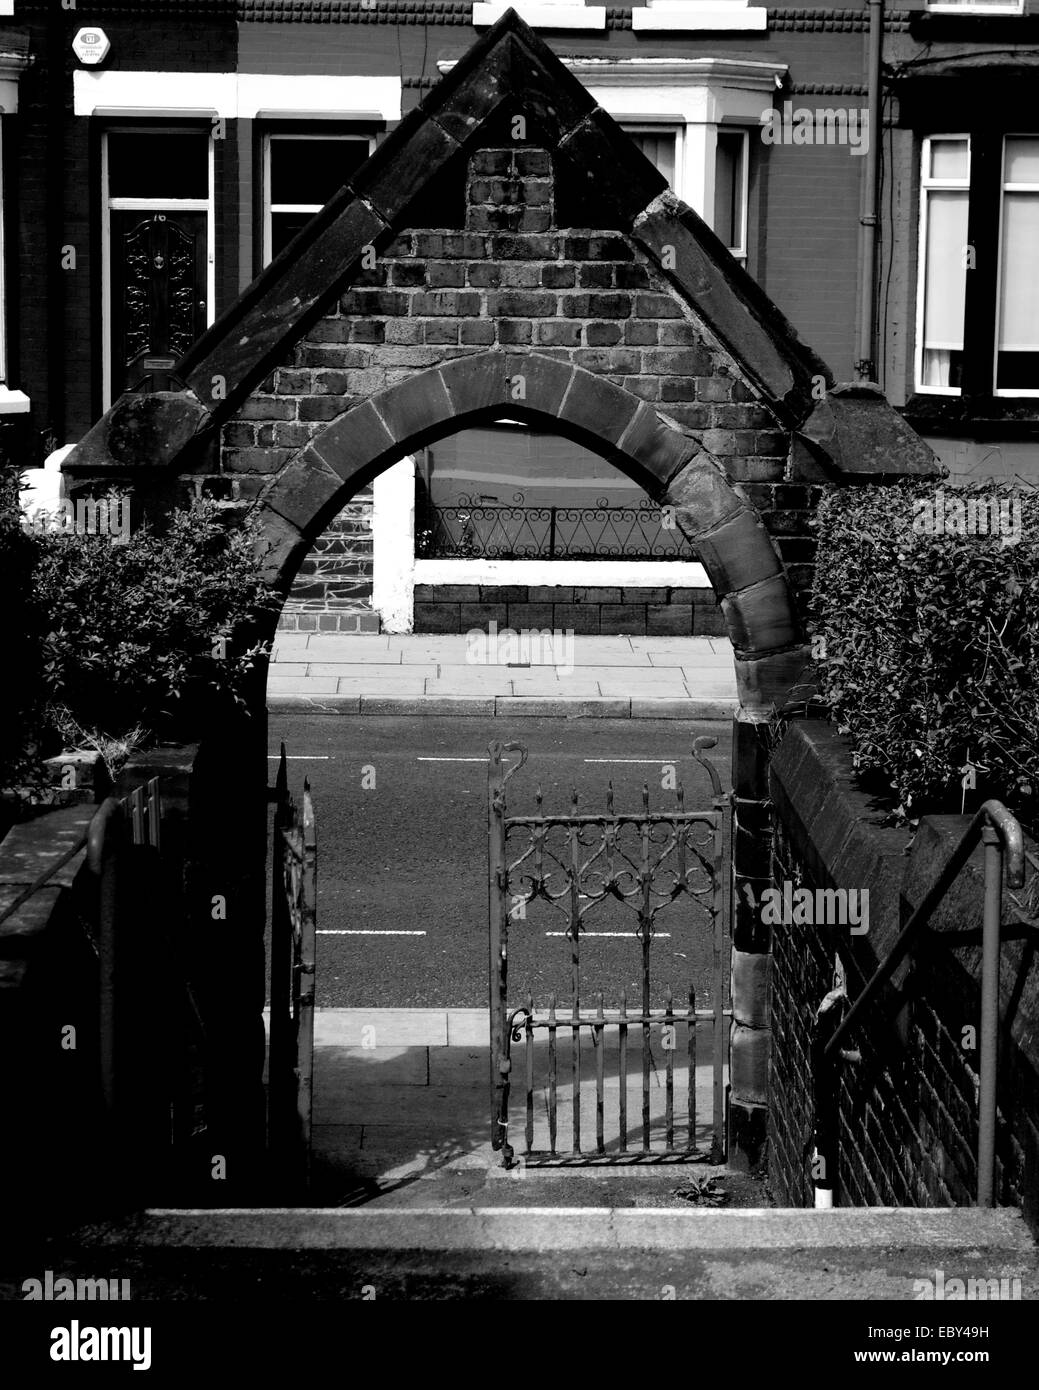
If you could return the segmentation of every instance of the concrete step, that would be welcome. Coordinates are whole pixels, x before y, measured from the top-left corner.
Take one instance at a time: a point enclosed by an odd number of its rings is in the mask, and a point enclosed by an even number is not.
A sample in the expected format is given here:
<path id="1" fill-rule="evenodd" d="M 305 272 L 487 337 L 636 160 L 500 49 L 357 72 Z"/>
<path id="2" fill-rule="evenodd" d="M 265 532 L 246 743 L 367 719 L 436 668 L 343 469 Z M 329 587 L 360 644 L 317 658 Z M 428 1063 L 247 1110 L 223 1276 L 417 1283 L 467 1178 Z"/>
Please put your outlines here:
<path id="1" fill-rule="evenodd" d="M 115 1273 L 130 1280 L 135 1300 L 291 1303 L 366 1299 L 418 1301 L 473 1300 L 796 1301 L 1023 1300 L 1039 1299 L 1039 1254 L 1017 1211 L 866 1209 L 823 1212 L 782 1209 L 622 1209 L 603 1207 L 423 1209 L 362 1208 L 356 1209 L 151 1210 L 131 1220 L 94 1226 L 63 1237 L 0 1270 L 0 1300 L 17 1297 L 26 1271 L 55 1270 L 69 1276 Z M 961 1325 L 982 1312 L 960 1306 L 934 1316 Z"/>
<path id="2" fill-rule="evenodd" d="M 79 1244 L 101 1246 L 221 1248 L 294 1251 L 367 1249 L 456 1250 L 634 1250 L 728 1252 L 859 1250 L 879 1257 L 884 1250 L 917 1248 L 936 1258 L 943 1251 L 976 1252 L 976 1258 L 1011 1256 L 1034 1271 L 1039 1249 L 1017 1209 L 838 1208 L 827 1212 L 794 1208 L 676 1209 L 619 1208 L 604 1205 L 563 1208 L 471 1207 L 467 1209 L 322 1208 L 152 1209 L 126 1221 L 88 1227 L 77 1234 Z"/>

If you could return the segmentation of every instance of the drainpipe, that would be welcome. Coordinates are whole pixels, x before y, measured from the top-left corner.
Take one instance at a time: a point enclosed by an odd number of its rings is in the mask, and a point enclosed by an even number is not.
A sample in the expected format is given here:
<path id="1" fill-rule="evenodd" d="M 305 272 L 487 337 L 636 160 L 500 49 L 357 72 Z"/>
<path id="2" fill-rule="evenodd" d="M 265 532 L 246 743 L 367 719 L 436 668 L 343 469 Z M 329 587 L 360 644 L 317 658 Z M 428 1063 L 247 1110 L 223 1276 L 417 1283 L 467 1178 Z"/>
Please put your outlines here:
<path id="1" fill-rule="evenodd" d="M 44 75 L 46 110 L 46 156 L 49 173 L 46 194 L 47 224 L 44 232 L 47 251 L 45 278 L 46 307 L 47 405 L 45 426 L 53 436 L 52 450 L 64 445 L 66 425 L 65 406 L 65 271 L 61 266 L 61 249 L 63 242 L 65 175 L 64 144 L 65 125 L 66 19 L 60 7 L 53 4 L 48 13 L 46 27 L 46 71 Z"/>
<path id="2" fill-rule="evenodd" d="M 811 1041 L 811 1062 L 813 1085 L 814 1123 L 810 1152 L 815 1209 L 832 1209 L 837 1185 L 839 1098 L 838 1094 L 840 1057 L 826 1058 L 826 1047 L 846 1013 L 848 1002 L 842 971 L 838 968 L 838 984 L 825 995 L 816 1013 Z M 843 1060 L 857 1060 L 854 1054 L 843 1054 Z"/>
<path id="3" fill-rule="evenodd" d="M 860 221 L 863 228 L 863 248 L 860 287 L 859 340 L 855 371 L 859 381 L 876 380 L 875 346 L 876 334 L 876 296 L 875 292 L 877 233 L 879 199 L 878 178 L 879 164 L 882 44 L 883 40 L 883 0 L 867 0 L 869 15 L 869 41 L 867 83 L 867 112 L 868 144 L 866 156 L 864 209 Z"/>

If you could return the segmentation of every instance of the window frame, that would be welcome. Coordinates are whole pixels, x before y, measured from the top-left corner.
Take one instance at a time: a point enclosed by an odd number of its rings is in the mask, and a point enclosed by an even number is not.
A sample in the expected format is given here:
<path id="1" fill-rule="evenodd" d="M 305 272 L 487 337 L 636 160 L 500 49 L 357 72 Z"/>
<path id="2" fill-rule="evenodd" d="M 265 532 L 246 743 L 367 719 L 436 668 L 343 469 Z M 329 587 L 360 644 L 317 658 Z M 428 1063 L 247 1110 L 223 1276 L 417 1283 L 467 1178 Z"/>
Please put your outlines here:
<path id="1" fill-rule="evenodd" d="M 1039 132 L 1025 132 L 1010 130 L 1003 133 L 999 194 L 999 214 L 997 250 L 996 297 L 994 308 L 994 335 L 992 365 L 992 396 L 1002 399 L 1012 398 L 1029 399 L 1039 398 L 1039 385 L 1032 388 L 998 388 L 999 346 L 1001 323 L 1004 229 L 1004 214 L 1006 193 L 1016 191 L 1030 193 L 1039 199 L 1039 183 L 1008 185 L 1006 181 L 1006 162 L 1007 142 L 1014 138 L 1025 138 L 1039 141 Z"/>
<path id="2" fill-rule="evenodd" d="M 684 122 L 670 115 L 657 118 L 648 116 L 644 117 L 618 118 L 618 123 L 627 135 L 653 135 L 670 134 L 674 136 L 675 144 L 675 154 L 674 158 L 675 180 L 670 186 L 673 193 L 680 198 L 684 198 L 682 185 L 684 172 L 686 131 Z"/>
<path id="3" fill-rule="evenodd" d="M 7 390 L 9 365 L 8 350 L 8 333 L 7 318 L 9 303 L 7 280 L 7 235 L 5 210 L 6 206 L 6 165 L 3 135 L 3 123 L 0 119 L 0 392 Z"/>
<path id="4" fill-rule="evenodd" d="M 925 293 L 926 289 L 926 254 L 929 193 L 966 189 L 968 201 L 968 220 L 970 216 L 970 197 L 973 145 L 970 132 L 942 132 L 929 134 L 921 140 L 919 168 L 919 186 L 917 272 L 913 388 L 916 394 L 956 398 L 962 398 L 963 387 L 923 386 Z M 932 141 L 959 140 L 967 142 L 967 178 L 961 181 L 930 179 L 929 172 Z M 969 273 L 964 269 L 965 280 Z M 967 291 L 965 282 L 965 305 Z"/>
<path id="5" fill-rule="evenodd" d="M 150 123 L 138 122 L 106 124 L 101 131 L 101 230 L 102 410 L 107 411 L 112 405 L 111 331 L 112 319 L 111 213 L 121 211 L 164 212 L 204 212 L 207 217 L 207 281 L 206 322 L 208 327 L 215 321 L 216 271 L 215 184 L 216 180 L 215 143 L 210 132 L 207 139 L 208 198 L 161 198 L 111 197 L 109 190 L 109 136 L 126 134 L 195 134 L 206 138 L 207 127 L 190 123 Z"/>
<path id="6" fill-rule="evenodd" d="M 302 204 L 274 204 L 271 197 L 271 145 L 273 140 L 311 140 L 367 142 L 369 159 L 376 147 L 377 136 L 373 133 L 321 130 L 276 130 L 268 129 L 261 132 L 260 159 L 261 187 L 261 268 L 270 264 L 273 259 L 273 218 L 276 213 L 308 213 L 312 216 L 321 210 L 322 205 Z"/>
<path id="7" fill-rule="evenodd" d="M 740 167 L 741 173 L 741 240 L 738 247 L 727 247 L 732 257 L 745 267 L 747 263 L 749 252 L 749 193 L 750 131 L 745 126 L 720 124 L 717 128 L 715 146 L 715 198 L 717 183 L 717 137 L 723 135 L 739 135 L 741 139 Z"/>

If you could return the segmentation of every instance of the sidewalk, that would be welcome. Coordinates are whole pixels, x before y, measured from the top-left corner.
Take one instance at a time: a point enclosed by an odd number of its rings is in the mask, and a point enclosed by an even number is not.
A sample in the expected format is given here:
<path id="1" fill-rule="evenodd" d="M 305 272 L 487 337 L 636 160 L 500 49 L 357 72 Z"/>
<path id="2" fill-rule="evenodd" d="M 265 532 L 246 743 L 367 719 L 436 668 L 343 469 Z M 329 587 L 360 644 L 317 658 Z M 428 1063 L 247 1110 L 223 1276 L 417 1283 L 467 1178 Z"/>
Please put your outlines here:
<path id="1" fill-rule="evenodd" d="M 468 660 L 466 635 L 319 634 L 281 633 L 276 639 L 268 682 L 268 706 L 280 712 L 356 714 L 520 715 L 643 718 L 728 719 L 738 707 L 731 644 L 724 638 L 588 636 L 575 635 L 555 663 L 493 664 Z"/>
<path id="2" fill-rule="evenodd" d="M 722 1172 L 703 1163 L 585 1169 L 520 1168 L 506 1172 L 490 1144 L 489 1023 L 485 1009 L 318 1009 L 315 1016 L 313 1125 L 314 1201 L 321 1204 L 405 1207 L 486 1204 L 521 1205 L 602 1200 L 604 1181 L 613 1205 L 683 1205 L 672 1189 L 684 1182 Z M 695 1092 L 697 1145 L 706 1150 L 711 1140 L 712 1066 L 711 1029 L 699 1026 Z M 642 1056 L 640 1028 L 630 1028 L 627 1069 L 628 1151 L 637 1154 L 642 1144 L 641 1104 Z M 564 1012 L 560 1013 L 558 1072 L 559 1152 L 569 1152 L 572 1120 L 571 1042 Z M 605 1048 L 604 1143 L 607 1154 L 619 1152 L 619 1080 L 615 1034 Z M 664 1148 L 665 1060 L 656 1028 L 651 1043 L 651 1146 Z M 587 1032 L 582 1036 L 582 1147 L 594 1153 L 596 1129 L 593 1049 Z M 547 1150 L 547 1048 L 543 1033 L 534 1050 L 535 1150 Z M 524 1050 L 518 1046 L 510 1109 L 512 1140 L 518 1157 L 524 1152 Z M 687 1127 L 688 1068 L 677 1053 L 674 1057 L 674 1126 L 679 1145 Z M 760 1184 L 729 1174 L 725 1185 L 747 1188 L 746 1204 L 761 1204 Z"/>

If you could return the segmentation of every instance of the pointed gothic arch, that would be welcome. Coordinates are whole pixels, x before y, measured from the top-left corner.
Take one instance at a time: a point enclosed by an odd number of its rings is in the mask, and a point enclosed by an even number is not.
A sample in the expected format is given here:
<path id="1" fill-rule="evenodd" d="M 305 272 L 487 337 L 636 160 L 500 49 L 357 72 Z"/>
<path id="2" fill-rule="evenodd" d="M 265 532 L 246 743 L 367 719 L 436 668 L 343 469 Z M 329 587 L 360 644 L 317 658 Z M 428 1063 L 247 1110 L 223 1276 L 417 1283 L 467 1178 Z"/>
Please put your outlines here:
<path id="1" fill-rule="evenodd" d="M 329 422 L 276 475 L 259 498 L 259 514 L 270 543 L 265 559 L 267 579 L 286 593 L 303 556 L 329 520 L 359 488 L 400 457 L 457 429 L 508 414 L 562 434 L 603 455 L 634 479 L 661 505 L 674 508 L 675 525 L 694 543 L 723 608 L 736 655 L 741 704 L 756 710 L 762 701 L 762 684 L 754 680 L 755 662 L 794 648 L 803 637 L 783 565 L 764 526 L 701 441 L 616 384 L 570 363 L 531 353 L 490 352 L 455 359 L 391 386 Z"/>

